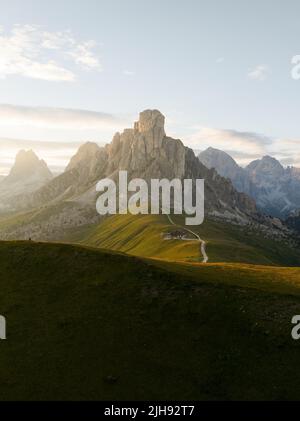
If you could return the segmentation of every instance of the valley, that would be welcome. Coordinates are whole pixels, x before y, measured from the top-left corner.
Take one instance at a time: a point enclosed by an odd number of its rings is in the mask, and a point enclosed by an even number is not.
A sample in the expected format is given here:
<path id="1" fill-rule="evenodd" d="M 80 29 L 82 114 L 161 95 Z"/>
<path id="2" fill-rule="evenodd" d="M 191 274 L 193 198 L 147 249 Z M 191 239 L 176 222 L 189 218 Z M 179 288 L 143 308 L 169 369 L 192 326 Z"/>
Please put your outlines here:
<path id="1" fill-rule="evenodd" d="M 80 243 L 97 247 L 104 248 L 144 257 L 155 257 L 174 261 L 181 260 L 193 262 L 199 262 L 199 241 L 183 241 L 176 239 L 164 241 L 162 234 L 174 230 L 174 225 L 170 223 L 167 215 L 117 215 L 107 217 L 97 225 L 87 229 L 86 236 Z M 193 232 L 206 242 L 206 252 L 209 257 L 209 262 L 230 262 L 285 266 L 299 266 L 300 252 L 298 246 L 288 241 L 284 242 L 281 238 L 275 239 L 266 237 L 255 227 L 245 227 L 208 219 L 198 227 L 193 227 Z M 184 218 L 179 215 L 172 215 L 172 220 L 179 229 L 185 229 Z M 192 233 L 188 238 L 193 239 Z"/>
<path id="2" fill-rule="evenodd" d="M 82 145 L 61 174 L 53 177 L 45 164 L 33 152 L 19 154 L 9 176 L 0 182 L 0 289 L 0 309 L 9 327 L 6 341 L 1 341 L 0 369 L 2 382 L 0 400 L 177 400 L 281 400 L 300 399 L 300 375 L 294 368 L 298 361 L 300 343 L 292 338 L 292 318 L 300 312 L 300 246 L 294 218 L 289 223 L 261 212 L 251 197 L 235 188 L 232 181 L 202 164 L 191 149 L 165 134 L 164 117 L 158 110 L 145 110 L 132 128 L 116 134 L 111 143 L 102 148 L 91 142 Z M 158 179 L 204 179 L 205 203 L 205 217 L 202 225 L 186 226 L 186 214 L 132 214 L 100 215 L 96 212 L 97 184 L 103 178 L 114 180 L 117 191 L 119 171 L 128 171 L 129 178 Z M 39 182 L 35 189 L 24 181 L 28 178 Z M 30 164 L 23 163 L 28 155 Z"/>
<path id="3" fill-rule="evenodd" d="M 279 1 L 131 0 L 11 0 L 1 2 L 0 51 L 0 402 L 21 402 L 23 418 L 32 406 L 26 402 L 60 402 L 58 410 L 53 404 L 53 418 L 62 415 L 64 402 L 85 420 L 114 416 L 130 419 L 193 416 L 206 420 L 219 411 L 219 418 L 255 418 L 279 415 L 278 403 L 300 400 L 300 169 L 299 95 L 296 77 L 300 0 Z M 244 401 L 272 401 L 275 405 L 244 406 Z M 40 408 L 34 414 L 43 419 Z M 283 418 L 289 411 L 282 406 Z"/>

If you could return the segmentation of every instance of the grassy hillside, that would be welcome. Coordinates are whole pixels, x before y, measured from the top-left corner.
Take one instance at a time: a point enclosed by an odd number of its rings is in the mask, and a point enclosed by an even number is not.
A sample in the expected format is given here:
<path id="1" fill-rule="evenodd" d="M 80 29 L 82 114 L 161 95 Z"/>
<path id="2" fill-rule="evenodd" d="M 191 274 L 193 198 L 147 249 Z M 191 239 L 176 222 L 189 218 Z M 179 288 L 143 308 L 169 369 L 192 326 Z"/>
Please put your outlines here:
<path id="1" fill-rule="evenodd" d="M 7 341 L 0 341 L 0 374 L 1 378 L 0 399 L 245 399 L 300 399 L 300 373 L 297 369 L 300 343 L 291 340 L 291 317 L 300 312 L 300 269 L 293 268 L 257 267 L 249 265 L 203 265 L 146 260 L 99 250 L 67 245 L 17 242 L 13 243 L 0 243 L 0 313 L 7 318 Z"/>
<path id="2" fill-rule="evenodd" d="M 28 239 L 30 238 L 43 241 L 77 243 L 123 252 L 142 257 L 154 257 L 176 261 L 181 260 L 193 262 L 202 261 L 198 241 L 164 240 L 163 233 L 176 230 L 184 226 L 184 216 L 171 216 L 176 226 L 171 224 L 166 215 L 118 215 L 107 217 L 100 223 L 100 218 L 95 212 L 94 208 L 90 208 L 71 202 L 64 202 L 59 204 L 9 216 L 0 215 L 0 240 Z M 288 244 L 282 242 L 264 238 L 263 233 L 245 227 L 237 226 L 223 222 L 218 222 L 207 219 L 202 225 L 191 227 L 206 243 L 206 249 L 210 262 L 235 262 L 267 265 L 300 266 L 300 247 L 292 247 Z"/>
<path id="3" fill-rule="evenodd" d="M 186 260 L 199 261 L 199 245 L 197 241 L 163 240 L 163 234 L 176 229 L 169 222 L 166 216 L 156 215 L 138 215 L 134 216 L 129 214 L 127 215 L 117 215 L 108 217 L 97 226 L 92 227 L 91 230 L 83 241 L 84 244 L 96 247 L 119 251 L 137 256 L 148 257 L 156 257 L 174 260 Z"/>
<path id="4" fill-rule="evenodd" d="M 123 252 L 139 256 L 163 258 L 172 260 L 201 261 L 198 242 L 175 240 L 164 241 L 162 233 L 176 229 L 164 215 L 141 215 L 137 216 L 127 215 L 117 215 L 108 217 L 99 225 L 92 228 L 82 243 L 89 245 Z M 229 224 L 212 221 L 207 219 L 201 226 L 189 227 L 207 242 L 206 249 L 210 262 L 235 262 L 268 265 L 300 266 L 300 250 L 273 240 L 263 238 L 262 233 L 250 231 L 248 228 L 235 226 Z M 173 216 L 172 218 L 179 228 L 184 226 L 184 220 L 182 216 Z"/>

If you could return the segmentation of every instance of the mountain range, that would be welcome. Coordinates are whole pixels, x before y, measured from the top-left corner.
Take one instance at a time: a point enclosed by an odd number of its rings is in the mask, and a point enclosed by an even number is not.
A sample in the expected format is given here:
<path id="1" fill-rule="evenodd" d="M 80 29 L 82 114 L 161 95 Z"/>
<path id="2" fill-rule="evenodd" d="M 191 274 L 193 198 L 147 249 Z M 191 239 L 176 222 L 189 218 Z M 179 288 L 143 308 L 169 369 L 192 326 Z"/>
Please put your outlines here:
<path id="1" fill-rule="evenodd" d="M 245 193 L 254 199 L 260 211 L 275 217 L 285 219 L 300 208 L 300 169 L 293 167 L 284 168 L 279 161 L 274 158 L 269 156 L 265 156 L 252 162 L 244 168 L 240 167 L 230 155 L 223 151 L 216 149 L 210 147 L 198 155 L 199 160 L 208 168 L 213 168 L 221 175 L 231 180 L 237 190 Z"/>
<path id="2" fill-rule="evenodd" d="M 32 151 L 20 152 L 9 175 L 0 182 L 0 302 L 1 314 L 7 315 L 9 340 L 3 342 L 3 357 L 0 362 L 3 385 L 0 390 L 0 399 L 5 400 L 168 400 L 299 400 L 298 342 L 291 340 L 291 318 L 300 306 L 300 250 L 297 229 L 300 217 L 296 210 L 286 221 L 265 214 L 252 196 L 257 185 L 266 183 L 261 174 L 265 175 L 270 186 L 282 173 L 279 165 L 270 158 L 253 163 L 248 170 L 240 168 L 229 156 L 220 151 L 210 151 L 211 162 L 204 163 L 178 139 L 167 136 L 164 127 L 165 117 L 157 110 L 145 110 L 131 129 L 115 134 L 112 141 L 104 147 L 89 142 L 81 146 L 61 175 L 53 176 L 45 164 Z M 205 219 L 203 224 L 187 228 L 184 223 L 185 215 L 113 215 L 102 217 L 96 213 L 96 185 L 100 178 L 109 177 L 117 181 L 119 170 L 128 170 L 128 178 L 205 178 Z"/>
<path id="3" fill-rule="evenodd" d="M 191 149 L 185 146 L 180 139 L 171 138 L 165 134 L 165 117 L 157 110 L 146 110 L 140 113 L 139 119 L 132 128 L 126 129 L 121 133 L 116 133 L 111 142 L 103 147 L 91 142 L 83 144 L 72 158 L 62 174 L 53 177 L 44 161 L 39 160 L 32 151 L 19 153 L 10 174 L 0 182 L 0 202 L 4 216 L 0 217 L 0 231 L 2 239 L 24 239 L 31 238 L 39 240 L 56 241 L 72 238 L 74 232 L 100 222 L 101 218 L 96 212 L 95 205 L 97 196 L 96 185 L 99 180 L 108 177 L 117 181 L 119 170 L 127 170 L 129 178 L 142 178 L 148 181 L 153 178 L 205 179 L 205 218 L 239 226 L 253 227 L 268 237 L 291 237 L 289 232 L 292 228 L 285 225 L 277 219 L 266 215 L 258 209 L 255 202 L 254 187 L 255 174 L 261 184 L 256 190 L 261 191 L 263 187 L 257 171 L 250 165 L 248 170 L 241 169 L 227 154 L 210 149 L 201 155 L 199 160 Z M 260 200 L 257 205 L 262 208 Z"/>

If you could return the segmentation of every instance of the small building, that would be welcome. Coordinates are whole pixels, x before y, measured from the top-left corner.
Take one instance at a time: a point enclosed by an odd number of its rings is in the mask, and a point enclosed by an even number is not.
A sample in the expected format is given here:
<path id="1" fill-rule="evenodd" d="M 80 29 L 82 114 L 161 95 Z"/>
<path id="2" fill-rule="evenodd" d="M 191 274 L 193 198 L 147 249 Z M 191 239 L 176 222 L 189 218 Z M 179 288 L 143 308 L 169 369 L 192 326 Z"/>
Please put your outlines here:
<path id="1" fill-rule="evenodd" d="M 181 230 L 173 230 L 175 231 L 168 232 L 164 234 L 164 239 L 169 240 L 177 239 L 180 240 L 185 239 L 187 236 L 185 231 Z"/>

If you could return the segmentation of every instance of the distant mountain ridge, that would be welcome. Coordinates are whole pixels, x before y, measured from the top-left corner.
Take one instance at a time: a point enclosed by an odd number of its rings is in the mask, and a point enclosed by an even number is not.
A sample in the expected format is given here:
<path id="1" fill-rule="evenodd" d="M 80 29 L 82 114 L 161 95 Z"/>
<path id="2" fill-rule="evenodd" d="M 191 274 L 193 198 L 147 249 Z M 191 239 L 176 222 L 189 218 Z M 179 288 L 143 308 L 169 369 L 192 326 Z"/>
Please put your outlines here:
<path id="1" fill-rule="evenodd" d="M 230 179 L 225 178 L 212 168 L 207 168 L 198 158 L 190 148 L 184 146 L 180 139 L 173 139 L 165 134 L 165 118 L 159 110 L 145 110 L 139 114 L 139 119 L 132 128 L 126 129 L 121 133 L 117 132 L 110 143 L 102 147 L 90 142 L 82 145 L 70 161 L 64 172 L 29 194 L 25 193 L 14 196 L 7 202 L 12 210 L 24 213 L 24 219 L 19 218 L 7 227 L 0 222 L 0 233 L 3 239 L 23 239 L 30 238 L 40 240 L 64 240 L 64 238 L 74 238 L 73 231 L 79 232 L 82 228 L 98 223 L 102 218 L 97 214 L 95 205 L 97 199 L 96 184 L 100 179 L 109 178 L 118 181 L 119 171 L 124 170 L 128 171 L 128 179 L 141 178 L 149 182 L 152 179 L 205 179 L 205 217 L 259 230 L 262 235 L 289 238 L 288 229 L 278 220 L 274 220 L 260 213 L 256 207 L 255 200 L 248 195 L 237 190 Z M 235 168 L 239 175 L 239 169 Z"/>
<path id="2" fill-rule="evenodd" d="M 95 184 L 99 179 L 107 177 L 117 179 L 119 170 L 127 170 L 129 178 L 142 178 L 148 181 L 153 178 L 165 178 L 169 179 L 178 178 L 205 178 L 206 210 L 208 214 L 246 222 L 249 215 L 256 216 L 257 212 L 255 202 L 242 193 L 238 193 L 234 188 L 231 182 L 221 177 L 213 170 L 208 169 L 197 159 L 192 150 L 184 146 L 181 140 L 168 137 L 164 130 L 165 117 L 157 110 L 146 110 L 140 114 L 139 121 L 135 123 L 133 129 L 126 129 L 121 133 L 116 133 L 111 143 L 102 148 L 95 144 L 89 142 L 81 146 L 76 154 L 72 158 L 64 173 L 55 178 L 49 183 L 28 197 L 21 197 L 18 205 L 30 207 L 41 206 L 59 200 L 67 200 L 94 205 L 96 196 Z"/>
<path id="3" fill-rule="evenodd" d="M 7 200 L 21 194 L 30 194 L 43 186 L 53 178 L 53 175 L 44 161 L 39 159 L 37 155 L 31 150 L 28 151 L 22 150 L 16 156 L 15 162 L 8 175 L 0 179 L 0 204 L 2 200 L 2 207 L 4 207 Z"/>
<path id="4" fill-rule="evenodd" d="M 230 179 L 238 191 L 244 192 L 255 200 L 257 205 L 260 210 L 275 217 L 286 218 L 295 210 L 300 209 L 300 169 L 292 167 L 284 168 L 279 161 L 272 157 L 266 156 L 251 162 L 247 167 L 243 168 L 238 165 L 230 155 L 225 152 L 213 148 L 209 148 L 198 155 L 199 160 L 209 168 L 215 168 L 219 174 Z"/>
<path id="5" fill-rule="evenodd" d="M 236 189 L 241 192 L 245 192 L 249 193 L 250 188 L 249 184 L 251 183 L 244 170 L 236 162 L 230 155 L 220 150 L 210 147 L 204 151 L 199 153 L 198 157 L 200 161 L 208 168 L 213 168 L 222 176 L 230 179 L 233 183 Z"/>
<path id="6" fill-rule="evenodd" d="M 24 178 L 35 176 L 39 176 L 42 181 L 52 179 L 52 174 L 47 165 L 44 161 L 39 159 L 35 153 L 31 150 L 28 151 L 22 150 L 17 154 L 15 162 L 8 175 L 5 179 L 4 184 L 12 184 L 20 181 Z"/>

